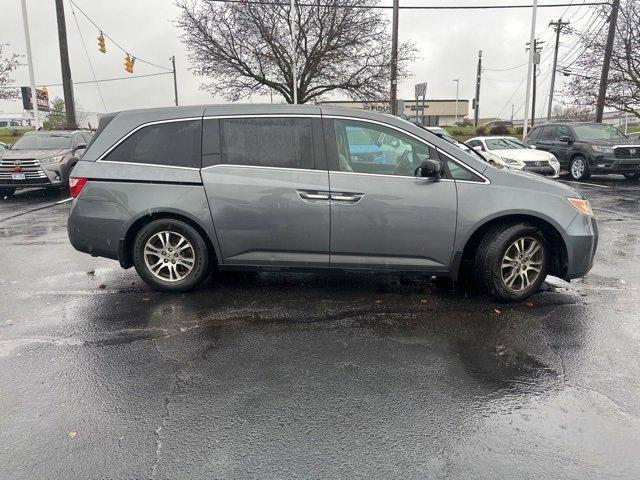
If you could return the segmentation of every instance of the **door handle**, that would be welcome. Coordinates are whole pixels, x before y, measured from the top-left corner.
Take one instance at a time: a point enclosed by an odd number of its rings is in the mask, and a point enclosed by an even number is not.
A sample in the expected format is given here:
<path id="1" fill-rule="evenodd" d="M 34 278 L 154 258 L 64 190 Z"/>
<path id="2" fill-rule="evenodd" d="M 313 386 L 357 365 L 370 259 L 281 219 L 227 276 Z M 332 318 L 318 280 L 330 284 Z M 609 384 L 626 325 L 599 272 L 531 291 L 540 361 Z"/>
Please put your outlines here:
<path id="1" fill-rule="evenodd" d="M 357 203 L 365 195 L 360 193 L 331 193 L 330 197 L 332 201 L 347 203 Z"/>
<path id="2" fill-rule="evenodd" d="M 305 200 L 320 201 L 325 200 L 323 201 L 328 201 L 330 198 L 330 194 L 326 192 L 313 192 L 298 190 L 298 193 L 301 198 Z"/>

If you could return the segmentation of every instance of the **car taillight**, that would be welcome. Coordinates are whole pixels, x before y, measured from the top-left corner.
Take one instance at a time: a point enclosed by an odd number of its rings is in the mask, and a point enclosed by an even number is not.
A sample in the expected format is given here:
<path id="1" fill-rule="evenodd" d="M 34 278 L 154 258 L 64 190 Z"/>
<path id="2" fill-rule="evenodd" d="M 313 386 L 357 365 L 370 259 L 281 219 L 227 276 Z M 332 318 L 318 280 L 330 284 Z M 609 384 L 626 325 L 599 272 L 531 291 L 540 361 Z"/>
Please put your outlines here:
<path id="1" fill-rule="evenodd" d="M 87 181 L 87 179 L 85 178 L 73 178 L 73 177 L 69 179 L 69 184 L 71 196 L 75 199 L 80 193 Z"/>

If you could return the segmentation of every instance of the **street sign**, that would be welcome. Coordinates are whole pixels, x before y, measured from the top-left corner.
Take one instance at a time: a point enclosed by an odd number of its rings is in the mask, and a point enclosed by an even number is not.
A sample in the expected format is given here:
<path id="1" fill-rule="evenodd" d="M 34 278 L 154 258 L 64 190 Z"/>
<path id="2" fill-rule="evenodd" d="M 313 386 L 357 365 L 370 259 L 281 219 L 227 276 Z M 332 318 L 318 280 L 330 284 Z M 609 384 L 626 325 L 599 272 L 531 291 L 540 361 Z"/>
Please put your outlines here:
<path id="1" fill-rule="evenodd" d="M 423 82 L 425 83 L 420 83 L 415 85 L 415 94 L 416 98 L 418 97 L 425 96 L 426 94 L 427 86 L 427 82 Z"/>
<path id="2" fill-rule="evenodd" d="M 41 89 L 36 89 L 38 110 L 46 112 L 50 111 L 49 102 L 48 92 L 46 88 Z M 33 110 L 32 96 L 30 87 L 21 87 L 21 91 L 23 104 L 23 109 L 29 111 Z"/>

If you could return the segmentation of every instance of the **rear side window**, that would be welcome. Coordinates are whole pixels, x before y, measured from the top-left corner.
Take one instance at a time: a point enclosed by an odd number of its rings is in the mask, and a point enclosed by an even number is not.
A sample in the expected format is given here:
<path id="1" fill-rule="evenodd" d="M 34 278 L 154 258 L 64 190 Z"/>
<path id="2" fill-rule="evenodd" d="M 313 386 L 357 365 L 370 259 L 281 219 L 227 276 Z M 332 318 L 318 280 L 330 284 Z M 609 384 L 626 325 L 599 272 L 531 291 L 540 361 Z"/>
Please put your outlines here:
<path id="1" fill-rule="evenodd" d="M 135 132 L 114 149 L 105 159 L 110 161 L 184 167 L 200 168 L 201 156 L 201 138 L 202 124 L 201 120 L 188 120 L 162 123 L 146 126 Z"/>
<path id="2" fill-rule="evenodd" d="M 223 164 L 309 169 L 314 169 L 315 165 L 313 149 L 312 120 L 308 118 L 239 118 L 220 120 L 220 136 L 222 160 Z"/>

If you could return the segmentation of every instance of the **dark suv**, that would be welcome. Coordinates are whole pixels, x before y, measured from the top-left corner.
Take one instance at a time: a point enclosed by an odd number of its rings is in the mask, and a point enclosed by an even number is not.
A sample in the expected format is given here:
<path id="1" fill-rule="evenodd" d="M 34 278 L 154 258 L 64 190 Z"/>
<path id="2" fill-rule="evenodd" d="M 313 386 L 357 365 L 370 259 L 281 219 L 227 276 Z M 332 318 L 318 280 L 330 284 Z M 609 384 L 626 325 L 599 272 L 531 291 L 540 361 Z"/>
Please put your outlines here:
<path id="1" fill-rule="evenodd" d="M 568 171 L 574 180 L 585 180 L 592 174 L 607 174 L 612 173 L 623 174 L 626 178 L 636 180 L 640 177 L 640 142 L 629 138 L 612 126 L 598 123 L 576 122 L 555 122 L 546 124 L 533 128 L 525 138 L 525 142 L 541 150 L 548 151 L 555 155 L 561 166 Z"/>

